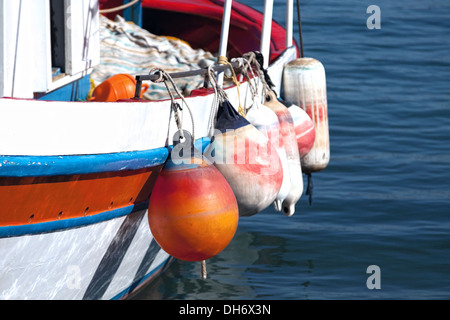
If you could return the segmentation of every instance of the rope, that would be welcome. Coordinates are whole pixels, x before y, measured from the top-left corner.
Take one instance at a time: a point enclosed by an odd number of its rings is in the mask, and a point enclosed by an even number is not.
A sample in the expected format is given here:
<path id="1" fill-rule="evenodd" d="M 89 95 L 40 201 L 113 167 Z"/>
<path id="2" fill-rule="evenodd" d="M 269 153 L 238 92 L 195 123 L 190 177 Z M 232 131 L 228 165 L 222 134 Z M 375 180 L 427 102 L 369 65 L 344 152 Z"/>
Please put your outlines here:
<path id="1" fill-rule="evenodd" d="M 99 10 L 99 11 L 101 14 L 112 13 L 114 12 L 123 10 L 128 8 L 134 5 L 140 1 L 141 0 L 134 0 L 128 3 L 114 8 Z"/>
<path id="2" fill-rule="evenodd" d="M 238 58 L 233 58 L 232 61 L 238 63 L 238 65 L 241 71 L 241 75 L 243 75 L 246 79 L 247 80 L 249 89 L 252 96 L 252 99 L 253 103 L 249 108 L 245 107 L 245 111 L 247 115 L 247 113 L 252 107 L 258 95 L 259 90 L 258 86 L 258 82 L 256 81 L 256 77 L 254 73 L 250 63 L 246 58 L 240 57 Z M 250 78 L 249 74 L 250 72 L 251 76 Z"/>
<path id="3" fill-rule="evenodd" d="M 158 76 L 158 78 L 152 81 L 156 83 L 160 83 L 163 82 L 166 88 L 171 99 L 172 104 L 172 108 L 175 114 L 175 120 L 177 124 L 178 129 L 180 133 L 180 137 L 184 139 L 184 133 L 182 127 L 182 119 L 178 111 L 183 111 L 183 108 L 175 100 L 175 98 L 171 91 L 169 87 L 168 82 L 170 82 L 175 91 L 182 101 L 187 108 L 190 115 L 192 126 L 192 141 L 195 141 L 195 127 L 193 115 L 192 111 L 186 101 L 184 97 L 176 85 L 169 73 L 168 73 L 162 69 L 158 68 L 152 68 L 148 74 L 153 74 Z"/>
<path id="4" fill-rule="evenodd" d="M 212 65 L 208 66 L 207 71 L 205 82 L 210 82 L 212 87 L 213 88 L 215 93 L 214 98 L 212 111 L 210 115 L 209 123 L 210 133 L 210 137 L 213 136 L 214 132 L 215 125 L 215 121 L 218 109 L 221 102 L 223 102 L 228 99 L 226 92 L 222 89 L 217 80 L 215 76 L 215 74 L 214 69 Z"/>
<path id="5" fill-rule="evenodd" d="M 275 88 L 275 84 L 272 81 L 268 72 L 268 70 L 263 68 L 264 64 L 264 57 L 261 52 L 257 51 L 254 51 L 255 57 L 255 59 L 259 64 L 261 71 L 263 72 L 264 78 L 267 84 L 271 89 Z"/>
<path id="6" fill-rule="evenodd" d="M 253 51 L 248 53 L 244 54 L 244 58 L 246 58 L 250 64 L 254 66 L 255 70 L 258 75 L 261 82 L 263 86 L 263 96 L 266 97 L 268 93 L 272 91 L 270 84 L 268 84 L 263 70 L 260 63 L 257 59 L 256 55 Z"/>
<path id="7" fill-rule="evenodd" d="M 303 43 L 302 29 L 301 24 L 301 17 L 300 4 L 300 0 L 297 0 L 297 13 L 299 32 L 300 50 L 300 58 L 303 58 L 304 56 Z"/>
<path id="8" fill-rule="evenodd" d="M 238 111 L 241 116 L 245 117 L 245 111 L 241 104 L 240 89 L 239 91 L 240 84 L 238 80 L 237 79 L 234 69 L 232 65 L 225 56 L 219 56 L 218 59 L 218 64 L 228 65 L 232 72 L 232 79 L 234 83 L 237 87 L 238 96 L 239 104 Z"/>
<path id="9" fill-rule="evenodd" d="M 206 262 L 204 259 L 202 262 L 201 260 L 201 275 L 202 279 L 206 279 L 207 277 Z"/>
<path id="10" fill-rule="evenodd" d="M 312 179 L 311 173 L 307 173 L 308 181 L 306 192 L 305 194 L 309 196 L 309 203 L 310 207 L 312 205 L 313 189 L 314 189 Z"/>

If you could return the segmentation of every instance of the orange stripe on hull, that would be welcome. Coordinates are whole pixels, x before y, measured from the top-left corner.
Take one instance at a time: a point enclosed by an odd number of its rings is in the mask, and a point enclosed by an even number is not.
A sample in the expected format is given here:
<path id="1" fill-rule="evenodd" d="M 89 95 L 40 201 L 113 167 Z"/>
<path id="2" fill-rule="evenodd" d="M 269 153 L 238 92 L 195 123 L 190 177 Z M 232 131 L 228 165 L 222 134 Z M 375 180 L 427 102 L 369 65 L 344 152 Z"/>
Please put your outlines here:
<path id="1" fill-rule="evenodd" d="M 0 226 L 10 226 L 39 223 L 65 219 L 75 218 L 93 215 L 148 200 L 162 166 L 157 166 L 150 168 L 132 171 L 101 173 L 82 175 L 56 176 L 50 177 L 0 178 Z"/>

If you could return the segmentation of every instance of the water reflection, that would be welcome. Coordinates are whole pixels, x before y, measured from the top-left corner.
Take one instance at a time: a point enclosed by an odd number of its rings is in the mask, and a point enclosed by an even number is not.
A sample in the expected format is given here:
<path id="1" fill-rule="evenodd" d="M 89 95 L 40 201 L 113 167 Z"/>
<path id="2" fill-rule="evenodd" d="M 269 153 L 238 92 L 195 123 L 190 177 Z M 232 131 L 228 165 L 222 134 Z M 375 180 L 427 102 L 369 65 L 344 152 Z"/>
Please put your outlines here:
<path id="1" fill-rule="evenodd" d="M 134 299 L 184 299 L 188 300 L 217 299 L 221 300 L 232 299 L 283 299 L 288 300 L 313 299 L 323 296 L 323 290 L 330 286 L 344 288 L 354 287 L 354 297 L 358 298 L 357 290 L 365 290 L 365 272 L 367 256 L 373 249 L 369 241 L 362 241 L 357 244 L 353 243 L 351 235 L 355 235 L 361 240 L 365 231 L 354 227 L 326 222 L 329 218 L 322 212 L 311 216 L 303 214 L 287 218 L 270 210 L 248 219 L 241 219 L 237 234 L 229 246 L 217 256 L 207 261 L 208 279 L 202 280 L 200 274 L 200 263 L 192 263 L 177 261 L 166 272 Z M 320 221 L 312 223 L 310 219 Z M 336 246 L 335 241 L 341 244 Z"/>
<path id="2" fill-rule="evenodd" d="M 277 287 L 281 287 L 285 284 L 295 288 L 295 292 L 291 292 L 291 298 L 307 298 L 306 292 L 302 292 L 311 282 L 298 275 L 311 273 L 315 265 L 311 259 L 302 259 L 299 255 L 294 254 L 289 242 L 283 235 L 277 236 L 253 230 L 246 230 L 248 226 L 246 220 L 238 231 L 230 245 L 217 256 L 207 261 L 208 279 L 201 279 L 200 272 L 200 263 L 195 263 L 175 261 L 168 270 L 133 299 L 193 299 L 197 300 L 208 299 L 263 299 L 268 298 L 273 299 L 277 297 Z M 285 288 L 279 292 L 281 298 L 286 295 Z M 293 281 L 298 283 L 293 286 Z"/>

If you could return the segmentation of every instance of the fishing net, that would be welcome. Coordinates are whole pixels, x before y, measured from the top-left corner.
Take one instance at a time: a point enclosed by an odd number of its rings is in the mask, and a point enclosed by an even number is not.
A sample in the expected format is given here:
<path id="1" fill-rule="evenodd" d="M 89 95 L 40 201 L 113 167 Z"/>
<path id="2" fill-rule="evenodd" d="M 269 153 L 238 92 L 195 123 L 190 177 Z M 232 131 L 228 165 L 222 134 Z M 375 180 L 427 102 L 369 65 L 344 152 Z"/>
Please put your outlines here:
<path id="1" fill-rule="evenodd" d="M 116 16 L 114 21 L 100 15 L 100 64 L 95 67 L 91 75 L 95 85 L 99 85 L 103 81 L 116 74 L 126 73 L 131 75 L 146 74 L 153 68 L 161 68 L 170 73 L 175 72 L 187 71 L 206 67 L 216 62 L 216 58 L 209 52 L 199 49 L 192 49 L 187 42 L 175 38 L 155 35 L 133 23 L 125 21 L 121 16 Z M 192 90 L 202 86 L 204 81 L 202 76 L 175 79 L 176 86 L 182 90 L 184 95 L 189 95 Z M 144 94 L 144 99 L 153 100 L 168 99 L 168 92 L 163 84 L 148 82 L 150 87 Z"/>

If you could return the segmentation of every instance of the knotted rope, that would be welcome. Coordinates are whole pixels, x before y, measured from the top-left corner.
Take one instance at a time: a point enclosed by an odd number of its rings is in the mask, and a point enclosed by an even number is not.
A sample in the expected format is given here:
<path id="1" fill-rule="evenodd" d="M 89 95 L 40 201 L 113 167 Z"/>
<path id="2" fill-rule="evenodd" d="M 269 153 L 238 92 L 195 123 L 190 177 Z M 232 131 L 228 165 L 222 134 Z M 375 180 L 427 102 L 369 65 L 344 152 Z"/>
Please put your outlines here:
<path id="1" fill-rule="evenodd" d="M 259 92 L 259 87 L 258 82 L 252 67 L 250 63 L 246 58 L 240 57 L 238 58 L 233 58 L 232 61 L 237 63 L 241 71 L 241 75 L 245 77 L 248 83 L 248 85 L 252 98 L 252 105 L 249 107 L 244 107 L 246 115 L 250 109 L 251 109 L 255 102 Z M 250 72 L 251 76 L 248 76 Z"/>
<path id="2" fill-rule="evenodd" d="M 266 76 L 263 69 L 261 64 L 260 63 L 257 59 L 256 55 L 254 52 L 250 52 L 243 55 L 244 57 L 248 62 L 248 63 L 254 67 L 255 71 L 259 78 L 263 86 L 263 96 L 266 97 L 268 93 L 273 91 L 272 90 L 271 86 L 267 81 Z"/>
<path id="3" fill-rule="evenodd" d="M 192 124 L 192 141 L 195 141 L 195 127 L 193 115 L 191 110 L 186 101 L 184 97 L 176 85 L 170 74 L 162 69 L 158 68 L 152 68 L 149 73 L 149 75 L 154 75 L 159 77 L 152 81 L 156 83 L 159 83 L 163 82 L 167 90 L 171 100 L 171 105 L 173 112 L 174 110 L 174 115 L 178 130 L 179 130 L 181 139 L 184 139 L 184 134 L 182 126 L 183 125 L 182 120 L 180 113 L 183 109 L 181 105 L 176 101 L 174 96 L 169 87 L 169 81 L 176 93 L 181 99 L 184 104 L 187 108 L 190 115 L 191 120 Z"/>
<path id="4" fill-rule="evenodd" d="M 223 89 L 219 84 L 216 78 L 214 70 L 210 64 L 207 69 L 207 73 L 205 78 L 205 82 L 209 82 L 211 85 L 215 93 L 214 98 L 212 109 L 209 122 L 210 130 L 210 136 L 212 136 L 214 132 L 215 125 L 215 121 L 219 106 L 222 103 L 226 100 L 228 100 L 228 97 L 226 93 Z"/>
<path id="5" fill-rule="evenodd" d="M 241 104 L 240 89 L 239 91 L 240 85 L 239 81 L 238 81 L 233 67 L 226 57 L 224 56 L 219 56 L 218 59 L 218 64 L 228 65 L 231 70 L 232 74 L 232 80 L 236 86 L 237 87 L 238 97 L 238 105 L 239 103 L 238 111 L 241 116 L 245 117 L 245 111 Z"/>

